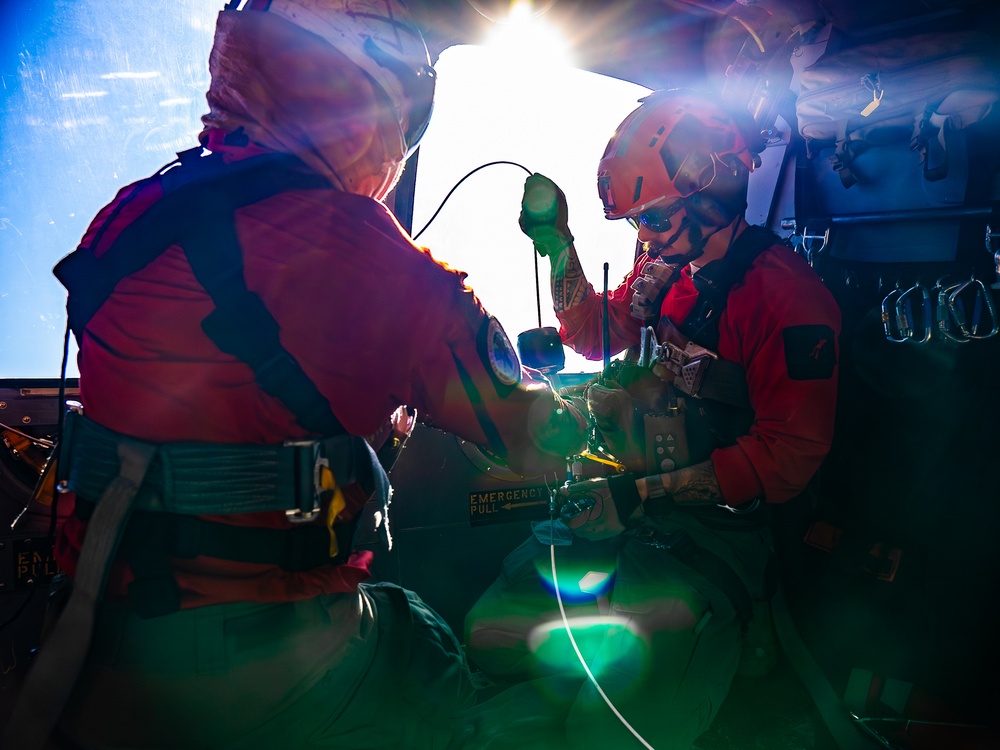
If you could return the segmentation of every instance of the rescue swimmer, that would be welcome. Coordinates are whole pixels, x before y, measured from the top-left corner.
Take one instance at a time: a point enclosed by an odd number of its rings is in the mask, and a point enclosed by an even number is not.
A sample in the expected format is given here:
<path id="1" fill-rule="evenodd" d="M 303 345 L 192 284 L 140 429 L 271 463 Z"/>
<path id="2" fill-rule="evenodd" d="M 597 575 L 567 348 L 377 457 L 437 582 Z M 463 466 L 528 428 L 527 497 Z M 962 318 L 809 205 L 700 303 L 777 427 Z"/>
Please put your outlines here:
<path id="1" fill-rule="evenodd" d="M 770 594 L 766 573 L 772 553 L 767 508 L 798 496 L 818 469 L 831 444 L 836 402 L 837 338 L 841 324 L 838 306 L 806 261 L 766 229 L 748 225 L 745 218 L 748 179 L 765 144 L 745 107 L 699 91 L 666 90 L 652 93 L 619 125 L 598 165 L 597 184 L 607 219 L 632 222 L 642 247 L 633 269 L 617 288 L 598 295 L 587 280 L 576 253 L 564 195 L 551 179 L 537 173 L 526 179 L 520 223 L 539 254 L 550 259 L 552 299 L 563 342 L 593 360 L 629 350 L 585 390 L 586 402 L 598 428 L 597 442 L 619 460 L 624 473 L 567 484 L 560 492 L 563 519 L 576 536 L 571 545 L 549 548 L 544 537 L 528 539 L 504 561 L 504 573 L 479 600 L 466 620 L 467 653 L 488 673 L 507 680 L 550 674 L 538 699 L 542 711 L 563 712 L 568 747 L 631 747 L 637 737 L 657 750 L 687 748 L 708 729 L 740 665 L 743 639 Z M 561 617 L 543 576 L 551 553 L 559 566 L 613 575 L 612 589 L 573 610 L 566 627 L 595 616 L 613 624 L 588 661 L 597 680 L 583 680 L 567 700 L 553 699 L 566 674 L 555 674 L 533 649 L 539 631 Z"/>

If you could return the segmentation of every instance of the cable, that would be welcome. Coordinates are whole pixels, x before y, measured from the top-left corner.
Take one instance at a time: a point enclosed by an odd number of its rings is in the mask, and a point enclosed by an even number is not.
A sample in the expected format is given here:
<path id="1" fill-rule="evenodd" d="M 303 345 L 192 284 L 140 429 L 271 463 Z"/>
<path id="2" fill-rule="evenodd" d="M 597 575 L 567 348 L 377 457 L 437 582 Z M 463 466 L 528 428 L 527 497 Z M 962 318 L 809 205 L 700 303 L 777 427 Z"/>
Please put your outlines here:
<path id="1" fill-rule="evenodd" d="M 487 167 L 505 164 L 515 166 L 524 170 L 529 176 L 533 174 L 530 169 L 519 163 L 505 160 L 499 160 L 482 164 L 464 175 L 452 188 L 447 194 L 431 217 L 419 231 L 411 237 L 415 242 L 437 217 L 446 203 L 461 184 L 475 173 Z M 541 295 L 540 288 L 538 261 L 538 253 L 533 253 L 534 260 L 536 295 L 536 300 L 538 327 L 542 327 Z"/>
<path id="2" fill-rule="evenodd" d="M 561 595 L 557 576 L 555 554 L 555 544 L 551 543 L 550 550 L 551 567 L 555 592 L 560 612 L 566 632 L 576 655 L 588 678 L 604 701 L 625 728 L 648 750 L 655 750 L 624 717 L 603 690 L 588 665 L 573 635 Z"/>
<path id="3" fill-rule="evenodd" d="M 415 242 L 437 217 L 446 203 L 461 184 L 467 179 L 477 172 L 487 167 L 504 164 L 515 166 L 524 170 L 529 176 L 533 173 L 526 167 L 516 162 L 501 160 L 481 164 L 463 176 L 452 188 L 447 194 L 431 217 L 421 229 L 411 237 Z"/>

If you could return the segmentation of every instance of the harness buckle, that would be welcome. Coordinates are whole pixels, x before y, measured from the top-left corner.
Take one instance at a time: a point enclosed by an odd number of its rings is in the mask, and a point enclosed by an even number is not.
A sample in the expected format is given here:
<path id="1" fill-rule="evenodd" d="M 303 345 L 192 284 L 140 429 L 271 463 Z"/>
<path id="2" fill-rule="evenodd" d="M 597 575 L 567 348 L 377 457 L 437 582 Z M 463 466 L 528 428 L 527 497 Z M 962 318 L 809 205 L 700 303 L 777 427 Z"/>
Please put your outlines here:
<path id="1" fill-rule="evenodd" d="M 329 468 L 329 461 L 322 453 L 320 440 L 288 440 L 284 445 L 293 449 L 294 453 L 293 457 L 296 481 L 295 492 L 296 507 L 286 510 L 285 514 L 288 521 L 294 524 L 310 523 L 320 517 L 322 495 L 324 491 L 322 484 L 322 468 Z"/>
<path id="2" fill-rule="evenodd" d="M 682 530 L 678 530 L 668 533 L 662 531 L 654 527 L 646 525 L 639 525 L 630 529 L 627 534 L 632 537 L 639 543 L 659 549 L 668 551 L 680 549 L 681 545 L 689 539 L 687 534 Z"/>
<path id="3" fill-rule="evenodd" d="M 660 363 L 681 381 L 676 383 L 680 390 L 690 396 L 697 397 L 712 362 L 717 359 L 717 355 L 704 347 L 689 341 L 683 349 L 668 342 L 656 344 L 654 338 L 649 350 L 648 360 L 650 364 Z"/>

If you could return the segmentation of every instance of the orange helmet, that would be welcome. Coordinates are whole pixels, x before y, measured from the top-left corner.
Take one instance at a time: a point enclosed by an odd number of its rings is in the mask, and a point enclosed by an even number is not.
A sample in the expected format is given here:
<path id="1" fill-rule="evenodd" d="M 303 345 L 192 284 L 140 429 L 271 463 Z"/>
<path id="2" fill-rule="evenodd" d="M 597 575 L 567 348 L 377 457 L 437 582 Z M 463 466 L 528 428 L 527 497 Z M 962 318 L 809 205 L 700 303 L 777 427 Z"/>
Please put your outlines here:
<path id="1" fill-rule="evenodd" d="M 680 209 L 682 200 L 712 187 L 719 169 L 734 170 L 736 160 L 751 171 L 759 162 L 757 155 L 763 150 L 764 143 L 748 111 L 742 116 L 729 110 L 717 97 L 689 90 L 673 89 L 654 92 L 640 100 L 640 106 L 627 116 L 610 140 L 598 167 L 598 188 L 607 219 L 637 217 L 654 208 L 660 209 L 665 226 L 669 227 L 668 216 Z"/>

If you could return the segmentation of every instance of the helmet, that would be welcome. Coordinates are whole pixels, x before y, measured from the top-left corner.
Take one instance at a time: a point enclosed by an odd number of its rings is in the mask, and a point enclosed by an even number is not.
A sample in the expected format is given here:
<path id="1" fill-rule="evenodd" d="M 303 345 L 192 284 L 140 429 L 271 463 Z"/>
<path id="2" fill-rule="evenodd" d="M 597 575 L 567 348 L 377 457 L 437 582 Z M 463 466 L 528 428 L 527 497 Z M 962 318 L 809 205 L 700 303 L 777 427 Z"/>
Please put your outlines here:
<path id="1" fill-rule="evenodd" d="M 402 161 L 408 158 L 416 148 L 428 125 L 433 105 L 436 77 L 423 36 L 411 17 L 405 4 L 399 0 L 250 0 L 244 9 L 266 11 L 322 38 L 367 74 L 388 100 L 396 116 L 399 132 Z"/>
<path id="2" fill-rule="evenodd" d="M 717 98 L 695 91 L 674 89 L 654 92 L 640 100 L 640 106 L 625 118 L 610 140 L 598 167 L 598 188 L 607 219 L 634 217 L 656 207 L 664 213 L 664 230 L 670 226 L 665 217 L 680 209 L 685 199 L 702 191 L 710 191 L 720 169 L 732 172 L 738 169 L 737 162 L 750 171 L 759 163 L 758 155 L 765 145 L 747 110 L 744 117 L 730 111 Z"/>

